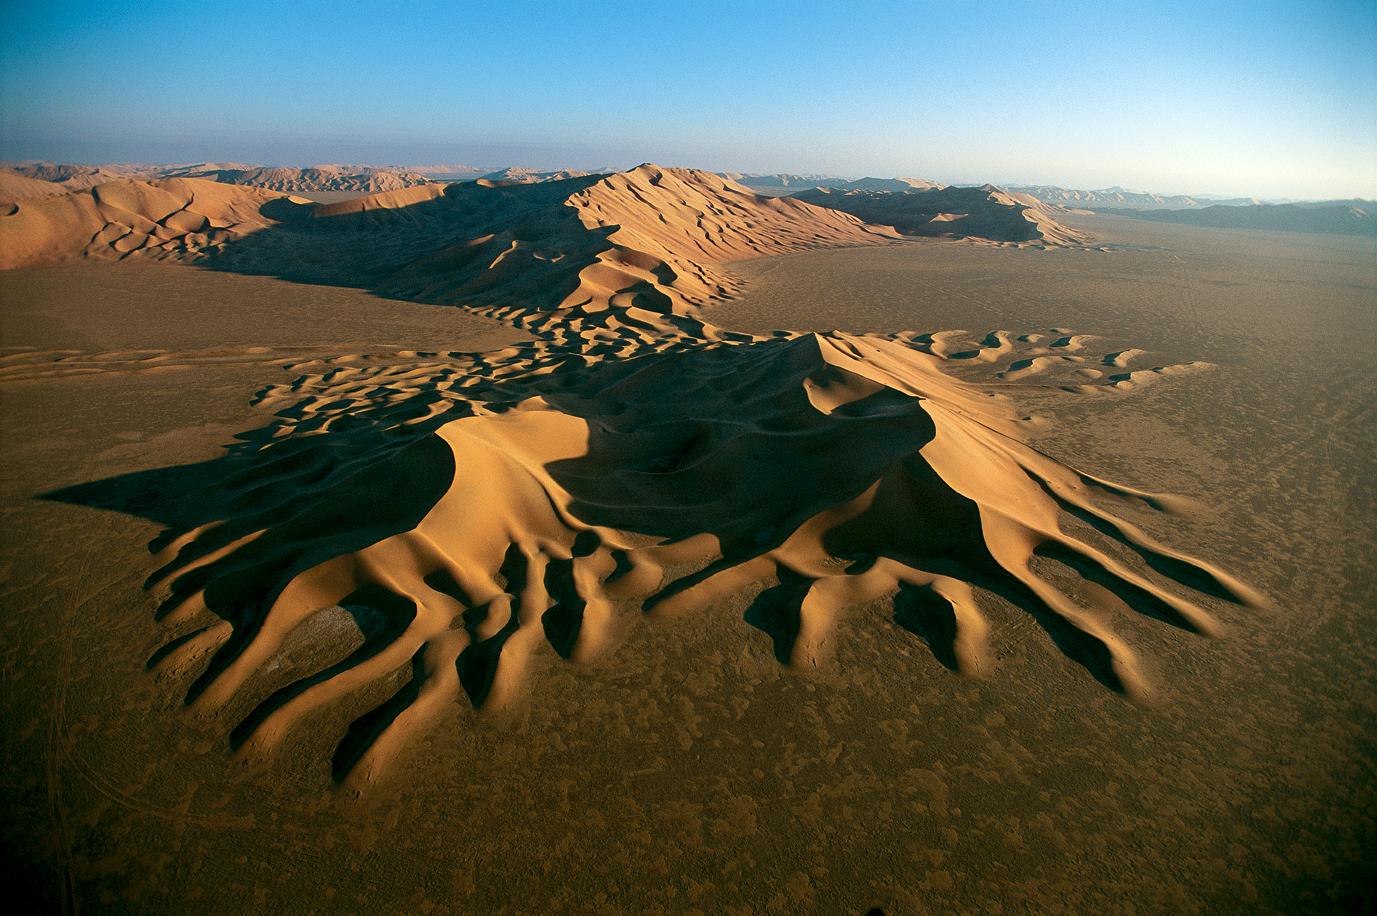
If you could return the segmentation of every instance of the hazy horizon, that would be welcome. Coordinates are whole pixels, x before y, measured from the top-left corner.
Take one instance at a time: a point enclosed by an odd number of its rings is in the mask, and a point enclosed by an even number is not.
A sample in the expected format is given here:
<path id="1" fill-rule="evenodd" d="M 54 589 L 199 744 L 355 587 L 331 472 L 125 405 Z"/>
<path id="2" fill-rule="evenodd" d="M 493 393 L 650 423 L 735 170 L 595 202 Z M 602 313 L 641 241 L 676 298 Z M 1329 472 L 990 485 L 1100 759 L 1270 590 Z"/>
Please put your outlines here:
<path id="1" fill-rule="evenodd" d="M 628 4 L 531 4 L 505 8 L 500 19 L 481 9 L 429 4 L 353 7 L 346 18 L 328 4 L 242 5 L 232 18 L 201 8 L 171 16 L 143 7 L 110 9 L 93 3 L 10 4 L 2 14 L 6 63 L 0 83 L 0 160 L 190 162 L 535 165 L 587 169 L 651 161 L 723 171 L 926 177 L 948 183 L 1020 183 L 1094 189 L 1119 186 L 1161 193 L 1307 199 L 1377 198 L 1377 72 L 1370 55 L 1377 38 L 1377 7 L 1335 0 L 1321 3 L 1159 4 L 1147 10 L 1069 3 L 1047 9 L 873 3 L 801 12 L 789 6 L 674 5 L 649 12 Z"/>

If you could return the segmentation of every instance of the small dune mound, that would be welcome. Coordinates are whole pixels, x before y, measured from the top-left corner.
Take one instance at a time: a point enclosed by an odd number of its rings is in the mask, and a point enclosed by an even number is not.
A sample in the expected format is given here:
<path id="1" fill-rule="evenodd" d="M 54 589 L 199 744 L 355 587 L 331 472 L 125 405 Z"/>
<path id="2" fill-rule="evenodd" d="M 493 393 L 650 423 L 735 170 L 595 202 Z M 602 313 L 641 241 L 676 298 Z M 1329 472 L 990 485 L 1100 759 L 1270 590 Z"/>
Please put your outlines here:
<path id="1" fill-rule="evenodd" d="M 878 190 L 867 188 L 849 190 L 818 188 L 795 195 L 796 199 L 854 214 L 869 223 L 891 226 L 904 235 L 968 238 L 1000 243 L 1040 244 L 1046 246 L 1076 245 L 1087 241 L 1084 235 L 1061 224 L 1040 207 L 1037 200 L 1026 195 L 1014 195 L 990 185 L 977 188 L 941 187 Z"/>

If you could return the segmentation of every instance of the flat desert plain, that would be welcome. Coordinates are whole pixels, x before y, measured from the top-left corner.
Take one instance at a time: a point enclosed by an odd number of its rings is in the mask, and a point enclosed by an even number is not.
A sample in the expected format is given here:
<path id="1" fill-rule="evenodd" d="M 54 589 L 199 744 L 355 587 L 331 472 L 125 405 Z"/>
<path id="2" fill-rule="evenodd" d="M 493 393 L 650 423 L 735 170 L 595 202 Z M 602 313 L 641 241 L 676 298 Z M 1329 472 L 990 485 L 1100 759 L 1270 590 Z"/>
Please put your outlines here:
<path id="1" fill-rule="evenodd" d="M 498 405 L 480 433 L 446 433 L 435 456 L 396 447 L 379 472 L 359 472 L 378 530 L 330 504 L 296 506 L 283 481 L 327 485 L 334 466 L 306 450 L 223 474 L 227 446 L 253 449 L 288 426 L 347 434 L 351 408 L 429 412 L 452 381 L 434 382 L 436 353 L 526 352 L 528 333 L 457 309 L 187 265 L 75 263 L 0 272 L 3 574 L 0 700 L 7 872 L 37 902 L 70 911 L 723 912 L 1291 912 L 1369 905 L 1377 830 L 1377 637 L 1373 636 L 1377 461 L 1377 253 L 1365 239 L 1218 231 L 1089 216 L 1070 221 L 1106 250 L 1009 248 L 936 240 L 778 255 L 730 266 L 745 290 L 703 317 L 728 332 L 847 331 L 750 343 L 762 366 L 691 352 L 673 372 L 607 369 L 579 396 L 543 392 L 564 413 Z M 506 630 L 464 614 L 426 645 L 493 646 L 500 655 L 459 663 L 459 681 L 432 709 L 420 661 L 305 709 L 316 688 L 374 664 L 379 623 L 358 609 L 310 618 L 260 657 L 252 639 L 205 675 L 216 626 L 168 632 L 190 600 L 224 611 L 271 545 L 330 543 L 353 559 L 301 588 L 352 589 L 378 555 L 402 569 L 434 533 L 410 511 L 415 487 L 456 514 L 493 499 L 595 524 L 610 503 L 606 488 L 685 471 L 722 423 L 749 424 L 752 436 L 819 436 L 777 469 L 750 452 L 696 482 L 703 499 L 638 490 L 644 541 L 693 525 L 759 548 L 732 589 L 669 553 L 653 556 L 684 585 L 654 614 L 593 596 L 586 582 L 594 558 L 636 583 L 650 548 L 608 523 L 558 557 L 520 546 L 530 531 L 500 531 L 502 602 L 545 582 L 562 614 Z M 968 547 L 926 533 L 932 519 L 896 509 L 852 531 L 854 491 L 830 493 L 834 525 L 811 540 L 732 527 L 766 503 L 797 525 L 813 494 L 856 469 L 886 468 L 892 431 L 928 437 L 927 463 L 901 459 L 919 493 L 974 492 L 997 565 L 965 589 L 955 570 Z M 552 508 L 494 462 L 491 485 L 437 493 L 421 457 L 459 474 L 518 452 L 547 423 L 544 492 L 570 495 Z M 876 572 L 887 594 L 823 595 L 792 569 L 832 562 Z M 277 506 L 267 533 L 227 542 L 186 514 L 200 492 L 230 519 Z M 876 531 L 921 542 L 928 567 L 851 559 Z M 807 422 L 740 387 L 770 391 L 768 370 L 797 375 L 818 415 Z M 1066 539 L 1034 548 L 1020 540 L 1052 498 L 1070 515 Z M 694 430 L 665 457 L 639 436 L 657 411 Z M 863 332 L 897 337 L 942 358 L 913 368 Z M 1112 517 L 1077 496 L 1085 486 L 1118 494 Z M 170 600 L 156 570 L 191 564 Z M 1017 480 L 1026 496 L 1003 505 L 990 481 Z M 965 428 L 992 393 L 1007 414 Z M 919 417 L 897 392 L 920 392 L 938 405 Z M 360 588 L 348 597 L 386 609 L 394 598 Z M 506 661 L 531 631 L 518 680 Z M 593 433 L 566 433 L 561 418 L 579 414 Z M 879 470 L 879 495 L 905 484 Z M 358 548 L 369 531 L 390 553 Z M 435 594 L 467 589 L 425 577 Z"/>

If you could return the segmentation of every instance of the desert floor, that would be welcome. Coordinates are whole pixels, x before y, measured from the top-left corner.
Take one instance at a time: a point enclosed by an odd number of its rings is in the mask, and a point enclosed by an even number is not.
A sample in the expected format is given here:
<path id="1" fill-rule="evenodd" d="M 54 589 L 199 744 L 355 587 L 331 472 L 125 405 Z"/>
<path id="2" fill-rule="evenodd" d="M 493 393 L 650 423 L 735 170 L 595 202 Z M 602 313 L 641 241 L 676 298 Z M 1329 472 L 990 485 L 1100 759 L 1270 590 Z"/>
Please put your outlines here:
<path id="1" fill-rule="evenodd" d="M 615 650 L 585 665 L 540 655 L 522 702 L 492 715 L 458 709 L 399 759 L 388 779 L 358 797 L 333 786 L 327 750 L 303 739 L 268 767 L 232 763 L 223 733 L 184 714 L 181 694 L 145 669 L 164 639 L 144 584 L 158 520 L 42 498 L 43 494 L 116 475 L 205 461 L 267 417 L 248 403 L 256 391 L 289 378 L 282 364 L 318 354 L 490 349 L 524 335 L 456 310 L 379 299 L 360 292 L 164 265 L 78 265 L 0 272 L 0 724 L 6 870 L 37 901 L 70 911 L 541 911 L 713 912 L 1192 911 L 1322 910 L 1357 903 L 1373 878 L 1377 831 L 1377 347 L 1377 254 L 1370 239 L 1214 231 L 1089 216 L 1075 220 L 1110 251 L 1004 249 L 938 241 L 791 255 L 740 265 L 750 291 L 706 317 L 728 329 L 1071 331 L 1102 336 L 1102 349 L 1144 348 L 1149 365 L 1205 360 L 1214 366 L 1113 396 L 1019 387 L 1013 397 L 1047 420 L 1034 444 L 1084 472 L 1197 499 L 1201 508 L 1187 520 L 1146 515 L 1133 519 L 1172 546 L 1224 567 L 1273 598 L 1272 611 L 1209 604 L 1226 631 L 1212 640 L 1127 614 L 1119 624 L 1152 677 L 1156 699 L 1140 705 L 1104 688 L 998 597 L 984 595 L 998 668 L 980 682 L 952 673 L 878 601 L 850 610 L 833 661 L 815 674 L 781 667 L 766 636 L 742 620 L 746 596 L 699 616 L 639 622 Z M 47 372 L 34 350 L 74 350 L 61 373 Z"/>

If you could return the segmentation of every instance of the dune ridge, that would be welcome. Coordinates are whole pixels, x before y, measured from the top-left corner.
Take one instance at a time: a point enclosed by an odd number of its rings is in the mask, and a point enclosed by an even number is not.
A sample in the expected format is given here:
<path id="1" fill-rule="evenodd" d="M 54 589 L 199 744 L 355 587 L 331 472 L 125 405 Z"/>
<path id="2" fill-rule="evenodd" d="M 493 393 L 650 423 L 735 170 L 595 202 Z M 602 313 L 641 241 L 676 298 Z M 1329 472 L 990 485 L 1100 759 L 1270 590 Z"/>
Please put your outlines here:
<path id="1" fill-rule="evenodd" d="M 169 640 L 148 662 L 161 679 L 184 686 L 192 710 L 227 729 L 235 753 L 258 760 L 290 744 L 296 730 L 338 704 L 357 712 L 337 736 L 332 768 L 338 781 L 360 791 L 456 702 L 482 712 L 512 703 L 544 653 L 576 663 L 605 656 L 644 619 L 705 611 L 744 595 L 743 636 L 759 630 L 781 664 L 805 670 L 828 665 L 846 608 L 877 599 L 950 670 L 990 677 L 990 626 L 976 591 L 995 593 L 1028 615 L 1066 658 L 1111 689 L 1139 699 L 1152 695 L 1140 662 L 1113 622 L 1127 612 L 1208 636 L 1218 630 L 1206 601 L 1261 605 L 1265 599 L 1220 569 L 1158 543 L 1130 520 L 1131 513 L 1177 512 L 1180 501 L 1100 479 L 1054 461 L 1023 440 L 1024 417 L 992 389 L 1019 383 L 1020 360 L 1053 378 L 1057 365 L 1123 370 L 1138 352 L 1091 356 L 1086 335 L 992 332 L 973 344 L 960 332 L 868 336 L 837 333 L 749 335 L 713 328 L 701 310 L 739 290 L 730 261 L 808 248 L 897 243 L 894 232 L 801 200 L 762 198 L 716 174 L 648 165 L 622 173 L 524 185 L 420 186 L 326 206 L 302 206 L 271 192 L 188 180 L 117 183 L 20 210 L 78 226 L 63 242 L 88 257 L 143 252 L 217 267 L 360 285 L 424 301 L 460 304 L 529 329 L 533 341 L 486 353 L 315 354 L 285 364 L 296 377 L 254 398 L 273 418 L 204 470 L 215 478 L 158 510 L 167 528 L 152 544 L 159 567 L 149 578 Z M 276 359 L 277 353 L 41 355 L 8 363 L 0 381 L 20 382 L 53 371 L 142 371 L 182 359 Z M 163 493 L 167 486 L 139 475 L 49 494 L 49 498 L 110 506 L 112 492 Z M 1077 600 L 1042 571 L 1048 562 L 1102 589 Z M 214 245 L 191 245 L 210 211 L 239 218 Z M 1058 386 L 1115 393 L 1123 380 L 1103 374 Z M 113 242 L 137 231 L 145 241 L 123 253 Z"/>
<path id="2" fill-rule="evenodd" d="M 132 177 L 127 166 L 96 166 L 43 162 L 25 162 L 7 165 L 6 170 L 23 176 L 53 184 L 66 191 L 82 190 L 106 182 Z"/>
<path id="3" fill-rule="evenodd" d="M 570 178 L 584 177 L 594 173 L 575 169 L 567 169 L 544 171 L 530 168 L 513 166 L 481 174 L 477 180 L 484 181 L 525 184 L 564 180 Z"/>
<path id="4" fill-rule="evenodd" d="M 310 167 L 272 167 L 222 166 L 207 164 L 164 171 L 158 177 L 176 177 L 202 179 L 287 192 L 319 191 L 373 193 L 395 191 L 410 187 L 427 184 L 430 180 L 423 175 L 384 168 L 325 165 Z"/>
<path id="5" fill-rule="evenodd" d="M 793 198 L 851 213 L 870 223 L 889 225 L 908 236 L 935 236 L 976 239 L 998 243 L 1033 243 L 1049 246 L 1080 245 L 1089 240 L 1085 234 L 1061 224 L 1043 209 L 1037 200 L 1026 195 L 1012 194 L 990 184 L 977 188 L 939 187 L 903 189 L 870 189 L 865 187 L 849 190 L 822 187 L 796 194 Z"/>
<path id="6" fill-rule="evenodd" d="M 0 221 L 0 268 L 82 257 L 120 260 L 131 257 L 180 260 L 225 269 L 279 274 L 316 282 L 370 286 L 399 297 L 466 307 L 510 321 L 539 324 L 550 311 L 592 313 L 615 307 L 621 317 L 654 324 L 668 314 L 695 324 L 690 314 L 714 299 L 731 295 L 740 285 L 721 265 L 730 260 L 823 246 L 881 244 L 896 240 L 894 233 L 850 216 L 797 201 L 761 197 L 712 173 L 646 165 L 627 172 L 530 184 L 423 185 L 317 206 L 267 191 L 194 179 L 113 182 L 85 192 L 28 203 Z"/>
<path id="7" fill-rule="evenodd" d="M 152 259 L 188 260 L 207 250 L 272 225 L 272 204 L 295 205 L 275 192 L 230 186 L 207 180 L 173 178 L 150 182 L 127 178 L 99 184 L 85 190 L 18 202 L 0 220 L 0 269 L 59 262 L 76 258 L 119 259 L 133 256 Z"/>
<path id="8" fill-rule="evenodd" d="M 56 196 L 67 193 L 69 189 L 61 185 L 22 174 L 11 169 L 0 169 L 0 208 L 13 212 L 15 203 L 20 200 L 33 199 Z"/>
<path id="9" fill-rule="evenodd" d="M 1220 199 L 1183 195 L 1164 195 L 1115 187 L 1096 190 L 1082 190 L 1043 185 L 1012 185 L 1009 190 L 1029 194 L 1047 205 L 1092 210 L 1115 209 L 1195 209 L 1217 204 L 1245 206 L 1260 204 L 1256 198 L 1234 198 Z"/>

